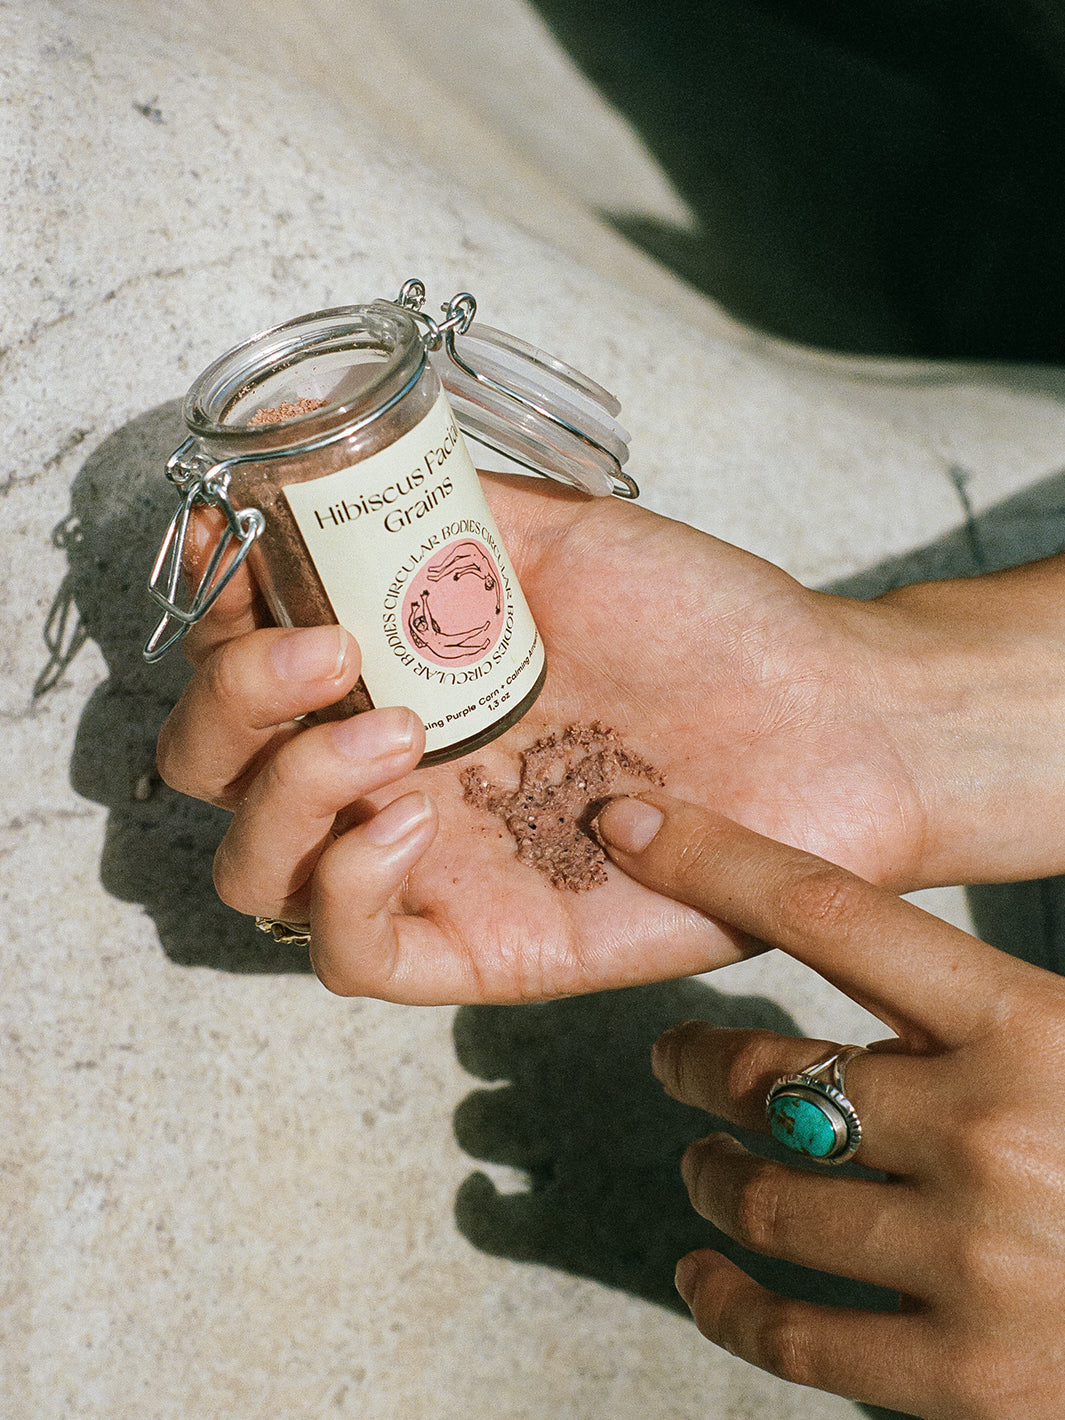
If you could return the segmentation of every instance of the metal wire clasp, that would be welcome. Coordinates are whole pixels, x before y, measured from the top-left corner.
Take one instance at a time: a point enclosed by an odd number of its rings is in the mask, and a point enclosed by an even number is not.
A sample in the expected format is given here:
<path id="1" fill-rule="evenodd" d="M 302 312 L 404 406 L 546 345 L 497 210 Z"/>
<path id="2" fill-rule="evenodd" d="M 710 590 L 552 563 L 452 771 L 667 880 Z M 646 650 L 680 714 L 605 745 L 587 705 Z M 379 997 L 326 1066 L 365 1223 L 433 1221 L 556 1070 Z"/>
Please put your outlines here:
<path id="1" fill-rule="evenodd" d="M 195 438 L 188 438 L 169 459 L 165 473 L 182 495 L 182 500 L 165 533 L 149 579 L 148 592 L 165 612 L 144 648 L 145 661 L 155 664 L 188 628 L 210 609 L 242 564 L 251 547 L 266 525 L 264 516 L 258 508 L 235 510 L 228 496 L 232 459 L 214 463 L 198 448 Z M 226 526 L 186 607 L 177 601 L 191 516 L 196 507 L 217 507 L 225 514 Z"/>
<path id="2" fill-rule="evenodd" d="M 463 292 L 456 295 L 442 308 L 445 318 L 441 323 L 435 320 L 422 309 L 426 295 L 426 287 L 420 279 L 413 278 L 406 281 L 401 288 L 396 303 L 410 313 L 427 331 L 427 348 L 436 351 L 446 342 L 448 353 L 461 365 L 455 354 L 454 341 L 456 334 L 465 334 L 475 318 L 477 306 L 475 297 L 470 292 Z"/>
<path id="3" fill-rule="evenodd" d="M 428 351 L 434 352 L 444 348 L 449 359 L 468 379 L 528 412 L 594 452 L 608 470 L 614 496 L 632 500 L 640 495 L 634 479 L 625 472 L 615 450 L 554 407 L 543 385 L 537 398 L 478 369 L 457 349 L 456 338 L 469 333 L 477 312 L 477 299 L 469 292 L 456 293 L 442 309 L 443 321 L 436 321 L 423 310 L 427 287 L 419 278 L 411 278 L 403 284 L 395 303 L 410 313 L 426 330 L 425 344 Z M 545 469 L 517 455 L 512 447 L 498 444 L 480 428 L 476 436 L 536 473 L 544 473 Z M 446 387 L 450 382 L 440 373 Z"/>

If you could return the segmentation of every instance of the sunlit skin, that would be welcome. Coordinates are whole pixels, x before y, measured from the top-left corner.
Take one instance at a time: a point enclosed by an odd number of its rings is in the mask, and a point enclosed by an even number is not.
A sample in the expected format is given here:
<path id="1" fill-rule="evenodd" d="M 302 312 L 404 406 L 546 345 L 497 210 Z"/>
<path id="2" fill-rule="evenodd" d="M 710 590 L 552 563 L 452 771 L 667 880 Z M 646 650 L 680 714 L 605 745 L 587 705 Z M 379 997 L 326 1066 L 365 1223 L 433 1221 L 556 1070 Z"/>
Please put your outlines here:
<path id="1" fill-rule="evenodd" d="M 1044 587 L 1031 596 L 1038 677 L 1017 669 L 1017 591 L 1007 578 L 990 580 L 975 603 L 965 583 L 905 591 L 869 604 L 812 592 L 772 565 L 691 528 L 615 499 L 583 499 L 536 479 L 491 477 L 485 487 L 546 645 L 549 669 L 545 690 L 524 720 L 475 757 L 498 783 L 516 775 L 518 751 L 541 735 L 575 722 L 603 721 L 661 770 L 671 793 L 709 805 L 764 834 L 809 849 L 893 889 L 1055 870 L 1063 855 L 1049 824 L 1055 773 L 1062 777 L 1058 711 L 1065 698 L 1060 632 Z M 215 866 L 219 893 L 240 912 L 311 923 L 313 965 L 330 990 L 409 1002 L 498 1002 L 541 999 L 705 971 L 753 948 L 746 937 L 613 871 L 607 884 L 587 893 L 560 892 L 516 857 L 502 827 L 463 804 L 459 779 L 465 760 L 419 770 L 422 728 L 396 707 L 368 712 L 340 725 L 300 726 L 294 717 L 335 702 L 359 676 L 358 646 L 326 630 L 283 631 L 265 624 L 250 580 L 242 573 L 185 643 L 195 672 L 159 739 L 160 772 L 174 787 L 234 811 Z M 955 606 L 978 606 L 983 698 L 973 692 L 969 648 L 957 646 Z M 1015 829 L 1035 795 L 1046 798 L 1045 842 L 1019 842 Z M 1003 731 L 1001 682 L 1014 688 L 1012 727 Z M 995 833 L 973 834 L 994 808 Z M 206 517 L 199 528 L 201 550 L 212 533 Z"/>

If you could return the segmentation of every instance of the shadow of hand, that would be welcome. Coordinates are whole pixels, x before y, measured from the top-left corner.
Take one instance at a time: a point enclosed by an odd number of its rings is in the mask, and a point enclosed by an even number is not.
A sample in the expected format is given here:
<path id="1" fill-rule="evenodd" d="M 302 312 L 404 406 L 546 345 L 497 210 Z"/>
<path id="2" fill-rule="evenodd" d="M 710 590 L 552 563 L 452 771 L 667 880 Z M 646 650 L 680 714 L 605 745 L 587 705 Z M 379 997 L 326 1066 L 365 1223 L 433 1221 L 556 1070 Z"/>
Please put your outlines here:
<path id="1" fill-rule="evenodd" d="M 458 1228 L 478 1249 L 493 1255 L 542 1264 L 613 1287 L 686 1314 L 672 1281 L 677 1259 L 698 1246 L 719 1248 L 764 1284 L 784 1293 L 842 1305 L 892 1306 L 893 1295 L 746 1252 L 693 1212 L 678 1167 L 687 1144 L 722 1124 L 665 1096 L 650 1070 L 650 1047 L 659 1033 L 680 1020 L 697 1017 L 722 1025 L 759 1027 L 796 1035 L 796 1025 L 770 1000 L 727 996 L 694 979 L 530 1006 L 462 1008 L 455 1021 L 456 1050 L 464 1068 L 495 1087 L 473 1091 L 459 1106 L 454 1121 L 459 1144 L 473 1157 L 524 1172 L 529 1186 L 520 1192 L 501 1192 L 482 1171 L 469 1176 L 455 1200 Z M 768 1142 L 743 1138 L 768 1153 Z"/>
<path id="2" fill-rule="evenodd" d="M 179 964 L 242 972 L 310 971 L 306 954 L 274 943 L 219 901 L 212 885 L 211 861 L 229 815 L 169 790 L 155 774 L 155 744 L 161 724 L 178 696 L 190 669 L 178 653 L 156 668 L 145 665 L 140 649 L 156 616 L 145 585 L 162 531 L 177 504 L 176 492 L 163 476 L 166 459 L 185 435 L 179 400 L 150 409 L 112 433 L 83 465 L 71 489 L 71 509 L 54 536 L 69 558 L 69 572 L 49 613 L 45 634 L 50 660 L 38 679 L 38 696 L 55 684 L 87 638 L 98 643 L 109 677 L 93 693 L 80 718 L 71 766 L 72 785 L 82 797 L 104 805 L 110 811 L 100 873 L 105 888 L 121 901 L 142 903 L 152 918 L 167 956 Z"/>

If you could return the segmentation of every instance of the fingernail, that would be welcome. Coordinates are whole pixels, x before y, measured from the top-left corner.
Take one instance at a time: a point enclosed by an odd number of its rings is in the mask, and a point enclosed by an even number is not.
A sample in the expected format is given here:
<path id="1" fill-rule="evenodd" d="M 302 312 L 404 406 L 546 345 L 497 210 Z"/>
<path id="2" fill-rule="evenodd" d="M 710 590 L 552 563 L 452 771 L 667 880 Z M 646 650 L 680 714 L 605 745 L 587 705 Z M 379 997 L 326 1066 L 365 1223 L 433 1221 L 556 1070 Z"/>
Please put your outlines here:
<path id="1" fill-rule="evenodd" d="M 601 810 L 596 820 L 596 829 L 604 842 L 628 854 L 638 854 L 648 846 L 664 822 L 664 816 L 661 811 L 652 805 L 641 800 L 626 798 L 614 799 Z"/>
<path id="2" fill-rule="evenodd" d="M 331 728 L 336 746 L 346 756 L 365 761 L 397 757 L 409 752 L 414 742 L 418 722 L 412 711 L 404 707 L 386 707 L 334 723 Z"/>
<path id="3" fill-rule="evenodd" d="M 694 1296 L 699 1268 L 698 1260 L 692 1253 L 681 1258 L 677 1264 L 675 1272 L 675 1286 L 684 1301 L 690 1307 Z"/>
<path id="4" fill-rule="evenodd" d="M 302 682 L 335 678 L 341 673 L 348 646 L 347 632 L 337 624 L 319 627 L 295 629 L 275 640 L 271 648 L 271 655 L 276 673 L 282 680 Z"/>
<path id="5" fill-rule="evenodd" d="M 363 826 L 362 831 L 366 839 L 378 847 L 394 847 L 413 835 L 431 816 L 432 804 L 426 795 L 420 791 L 409 794 L 385 807 Z"/>

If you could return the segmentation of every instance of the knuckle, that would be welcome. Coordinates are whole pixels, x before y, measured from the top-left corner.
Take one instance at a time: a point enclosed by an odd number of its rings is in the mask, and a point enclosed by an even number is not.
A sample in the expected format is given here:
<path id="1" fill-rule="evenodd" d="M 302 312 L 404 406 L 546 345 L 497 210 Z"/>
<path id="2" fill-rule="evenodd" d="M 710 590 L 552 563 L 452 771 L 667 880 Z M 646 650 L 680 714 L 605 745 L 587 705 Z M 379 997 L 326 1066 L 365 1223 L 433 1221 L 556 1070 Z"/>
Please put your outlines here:
<path id="1" fill-rule="evenodd" d="M 343 998 L 353 998 L 364 994 L 364 986 L 358 974 L 344 953 L 330 948 L 316 935 L 312 935 L 310 947 L 310 963 L 317 978 L 323 987 L 333 995 Z"/>
<path id="2" fill-rule="evenodd" d="M 972 1297 L 979 1297 L 982 1307 L 993 1307 L 997 1298 L 1007 1297 L 1015 1290 L 1018 1264 L 1016 1249 L 1008 1244 L 994 1227 L 969 1225 L 961 1234 L 950 1251 L 953 1284 L 958 1291 Z"/>
<path id="3" fill-rule="evenodd" d="M 342 924 L 341 934 L 347 943 L 349 952 L 369 950 L 375 935 L 376 919 L 372 905 L 373 887 L 368 875 L 353 868 L 349 853 L 344 850 L 350 846 L 350 839 L 342 837 L 324 845 L 316 860 L 311 881 L 316 914 Z"/>
<path id="4" fill-rule="evenodd" d="M 739 1186 L 732 1209 L 732 1226 L 729 1230 L 734 1239 L 749 1250 L 766 1254 L 775 1252 L 782 1233 L 786 1228 L 786 1214 L 778 1170 L 769 1164 L 755 1163 Z"/>
<path id="5" fill-rule="evenodd" d="M 741 1106 L 754 1101 L 760 1113 L 768 1083 L 779 1071 L 772 1068 L 773 1053 L 779 1049 L 780 1040 L 770 1032 L 755 1030 L 740 1040 L 726 1066 L 724 1084 L 727 1098 Z"/>
<path id="6" fill-rule="evenodd" d="M 182 758 L 174 726 L 175 712 L 171 711 L 159 732 L 156 748 L 156 767 L 160 777 L 165 784 L 179 792 L 185 792 L 185 783 Z"/>
<path id="7" fill-rule="evenodd" d="M 937 1388 L 949 1401 L 952 1409 L 943 1413 L 961 1416 L 966 1420 L 1001 1420 L 1002 1415 L 1020 1413 L 1011 1408 L 1010 1399 L 1017 1399 L 1017 1378 L 1013 1373 L 1015 1359 L 993 1356 L 986 1345 L 973 1342 L 944 1347 L 942 1353 L 943 1369 L 937 1380 Z"/>
<path id="8" fill-rule="evenodd" d="M 846 934 L 861 918 L 865 910 L 864 887 L 844 871 L 830 864 L 817 862 L 807 865 L 792 881 L 781 895 L 779 913 L 781 926 L 788 935 L 805 935 L 812 929 L 819 935 L 831 936 Z"/>
<path id="9" fill-rule="evenodd" d="M 312 967 L 321 985 L 329 992 L 337 997 L 349 999 L 361 995 L 360 991 L 351 974 L 340 969 L 333 962 L 317 960 L 312 950 L 311 959 Z"/>
<path id="10" fill-rule="evenodd" d="M 704 828 L 697 828 L 684 838 L 676 854 L 674 861 L 673 875 L 676 886 L 683 893 L 687 890 L 697 894 L 705 882 L 714 875 L 714 852 L 709 834 Z"/>
<path id="11" fill-rule="evenodd" d="M 195 722 L 190 718 L 184 696 L 164 722 L 157 737 L 155 760 L 158 774 L 163 783 L 176 792 L 201 801 L 223 807 L 229 807 L 224 785 L 212 781 L 190 741 L 190 728 Z"/>
<path id="12" fill-rule="evenodd" d="M 1029 1140 L 1015 1109 L 1003 1104 L 975 1101 L 968 1107 L 955 1108 L 949 1127 L 949 1153 L 944 1155 L 953 1160 L 953 1173 L 965 1180 L 970 1188 L 1000 1192 L 1013 1187 L 1030 1169 L 1033 1155 L 1029 1145 L 1038 1141 Z"/>
<path id="13" fill-rule="evenodd" d="M 228 834 L 219 845 L 213 860 L 212 874 L 215 890 L 222 903 L 238 912 L 253 916 L 261 907 L 261 903 L 251 903 L 247 895 L 243 873 L 240 865 L 234 858 Z"/>
<path id="14" fill-rule="evenodd" d="M 695 1065 L 687 1031 L 675 1027 L 656 1041 L 654 1048 L 653 1065 L 655 1072 L 667 1094 L 683 1102 L 691 1104 L 698 1096 L 692 1092 L 700 1085 L 701 1070 Z"/>
<path id="15" fill-rule="evenodd" d="M 692 1023 L 684 1028 L 672 1031 L 664 1043 L 664 1060 L 666 1077 L 674 1094 L 681 1099 L 691 1102 L 701 1101 L 705 1093 L 707 1062 L 704 1047 L 705 1030 L 700 1023 Z"/>
<path id="16" fill-rule="evenodd" d="M 805 1320 L 805 1311 L 800 1305 L 783 1298 L 775 1298 L 766 1308 L 758 1322 L 753 1340 L 753 1354 L 750 1358 L 757 1365 L 768 1372 L 795 1384 L 816 1387 L 819 1368 L 811 1331 Z"/>
<path id="17" fill-rule="evenodd" d="M 242 647 L 240 641 L 226 642 L 212 651 L 200 665 L 197 674 L 201 679 L 206 700 L 221 707 L 229 707 L 243 702 L 246 698 L 244 678 L 241 672 L 243 662 Z"/>
<path id="18" fill-rule="evenodd" d="M 259 771 L 260 782 L 256 791 L 256 798 L 261 802 L 273 805 L 284 805 L 288 815 L 297 812 L 300 805 L 306 805 L 311 791 L 315 784 L 313 746 L 304 734 L 298 736 L 277 748 Z"/>
<path id="19" fill-rule="evenodd" d="M 687 1027 L 675 1026 L 659 1036 L 653 1047 L 653 1058 L 655 1071 L 665 1087 L 672 1093 L 677 1094 L 683 1090 L 688 1031 Z"/>
<path id="20" fill-rule="evenodd" d="M 362 914 L 358 898 L 352 892 L 352 883 L 346 871 L 346 866 L 338 854 L 324 849 L 316 864 L 313 877 L 313 886 L 316 901 L 320 909 L 333 910 L 338 904 L 345 904 L 347 921 L 352 929 L 361 921 Z"/>

